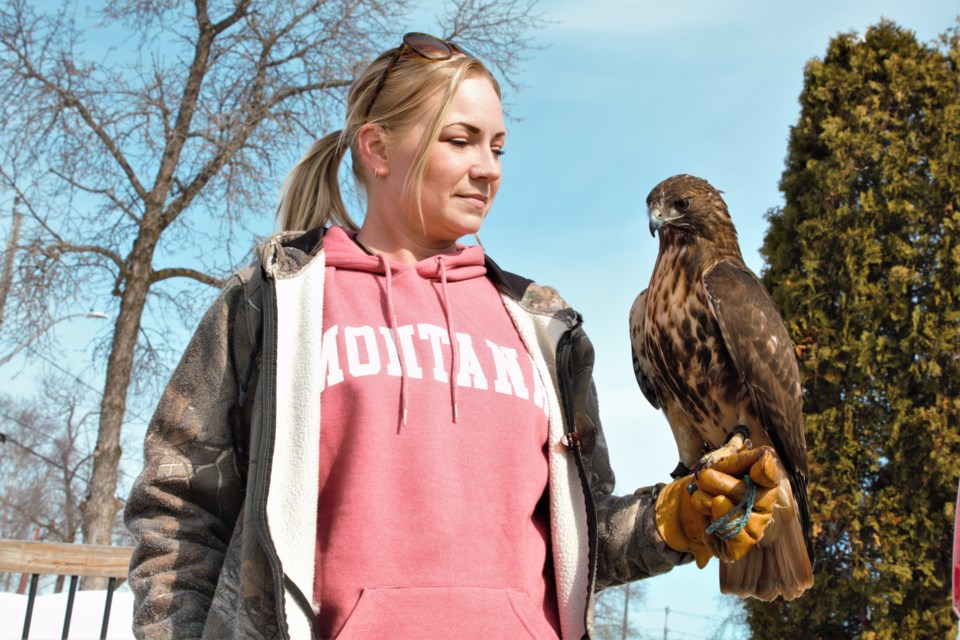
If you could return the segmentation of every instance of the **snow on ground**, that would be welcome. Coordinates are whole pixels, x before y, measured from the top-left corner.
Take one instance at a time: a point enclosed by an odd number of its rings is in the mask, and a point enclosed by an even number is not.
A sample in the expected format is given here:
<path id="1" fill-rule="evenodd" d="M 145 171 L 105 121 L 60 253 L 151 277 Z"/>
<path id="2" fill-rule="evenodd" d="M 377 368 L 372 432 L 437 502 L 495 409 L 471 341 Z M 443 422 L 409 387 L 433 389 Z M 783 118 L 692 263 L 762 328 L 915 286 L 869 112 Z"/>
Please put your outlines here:
<path id="1" fill-rule="evenodd" d="M 78 591 L 75 596 L 69 635 L 70 640 L 85 640 L 99 638 L 106 599 L 106 591 Z M 29 634 L 29 640 L 52 640 L 61 638 L 68 595 L 65 588 L 63 593 L 36 596 Z M 21 638 L 28 597 L 14 593 L 0 593 L 0 640 Z M 107 635 L 108 639 L 125 640 L 134 638 L 131 631 L 133 595 L 130 591 L 114 591 Z"/>

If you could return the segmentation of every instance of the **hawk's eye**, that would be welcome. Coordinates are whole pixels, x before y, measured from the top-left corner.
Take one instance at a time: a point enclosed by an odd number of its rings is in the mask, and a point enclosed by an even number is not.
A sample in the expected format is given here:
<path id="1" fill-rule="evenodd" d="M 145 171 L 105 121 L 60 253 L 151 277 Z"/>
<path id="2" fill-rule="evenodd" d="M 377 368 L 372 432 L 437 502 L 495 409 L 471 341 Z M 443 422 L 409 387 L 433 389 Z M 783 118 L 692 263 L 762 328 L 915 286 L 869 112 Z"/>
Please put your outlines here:
<path id="1" fill-rule="evenodd" d="M 676 210 L 682 212 L 686 211 L 689 207 L 690 202 L 690 198 L 681 198 L 674 201 L 673 205 Z"/>

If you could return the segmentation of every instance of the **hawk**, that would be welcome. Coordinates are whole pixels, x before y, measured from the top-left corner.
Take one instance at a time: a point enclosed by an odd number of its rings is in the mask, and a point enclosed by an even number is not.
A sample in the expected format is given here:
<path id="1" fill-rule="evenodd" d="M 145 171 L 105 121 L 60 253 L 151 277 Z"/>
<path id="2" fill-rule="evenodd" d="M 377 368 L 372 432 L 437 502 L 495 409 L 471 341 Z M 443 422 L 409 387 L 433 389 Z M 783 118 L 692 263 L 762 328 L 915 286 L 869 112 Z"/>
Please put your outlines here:
<path id="1" fill-rule="evenodd" d="M 812 547 L 807 500 L 807 465 L 798 364 L 789 335 L 769 293 L 744 263 L 731 217 L 719 191 L 701 178 L 678 174 L 658 184 L 647 197 L 651 235 L 659 234 L 659 253 L 648 288 L 637 296 L 629 316 L 635 373 L 641 390 L 653 406 L 664 411 L 677 444 L 680 463 L 672 475 L 679 478 L 751 445 L 772 446 L 780 459 L 782 480 L 777 495 L 773 518 L 757 545 L 737 562 L 720 562 L 720 591 L 770 601 L 779 596 L 792 600 L 812 586 Z"/>

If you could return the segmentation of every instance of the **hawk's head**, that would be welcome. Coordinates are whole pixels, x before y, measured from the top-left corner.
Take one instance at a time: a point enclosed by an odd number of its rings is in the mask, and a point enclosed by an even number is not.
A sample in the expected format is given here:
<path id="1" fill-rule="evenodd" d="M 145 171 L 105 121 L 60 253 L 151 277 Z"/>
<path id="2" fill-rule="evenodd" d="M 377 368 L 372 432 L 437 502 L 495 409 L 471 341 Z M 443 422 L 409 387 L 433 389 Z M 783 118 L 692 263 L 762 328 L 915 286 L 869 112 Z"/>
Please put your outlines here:
<path id="1" fill-rule="evenodd" d="M 670 177 L 658 184 L 649 194 L 646 201 L 649 211 L 649 226 L 652 236 L 660 229 L 662 234 L 668 230 L 675 229 L 681 233 L 716 241 L 732 232 L 735 238 L 735 231 L 727 207 L 718 190 L 701 178 L 685 174 Z"/>

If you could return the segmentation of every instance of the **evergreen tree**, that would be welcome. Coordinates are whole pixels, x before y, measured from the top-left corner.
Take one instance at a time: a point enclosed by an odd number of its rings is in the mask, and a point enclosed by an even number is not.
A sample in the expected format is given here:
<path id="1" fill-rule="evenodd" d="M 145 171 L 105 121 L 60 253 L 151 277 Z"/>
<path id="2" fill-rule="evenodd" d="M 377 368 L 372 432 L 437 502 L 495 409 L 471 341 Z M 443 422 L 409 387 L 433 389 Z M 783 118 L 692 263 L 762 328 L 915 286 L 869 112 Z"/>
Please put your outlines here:
<path id="1" fill-rule="evenodd" d="M 816 538 L 815 587 L 794 602 L 747 602 L 748 622 L 756 638 L 955 638 L 957 624 L 950 611 L 950 545 L 960 454 L 960 33 L 954 27 L 933 44 L 919 43 L 913 33 L 884 20 L 860 37 L 852 33 L 835 36 L 824 57 L 807 63 L 799 120 L 792 130 L 781 186 L 786 205 L 768 213 L 770 224 L 762 251 L 768 265 L 763 279 L 782 310 L 797 349 L 804 385 L 805 425 L 811 465 L 810 502 Z"/>

